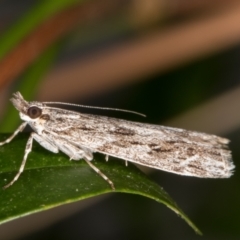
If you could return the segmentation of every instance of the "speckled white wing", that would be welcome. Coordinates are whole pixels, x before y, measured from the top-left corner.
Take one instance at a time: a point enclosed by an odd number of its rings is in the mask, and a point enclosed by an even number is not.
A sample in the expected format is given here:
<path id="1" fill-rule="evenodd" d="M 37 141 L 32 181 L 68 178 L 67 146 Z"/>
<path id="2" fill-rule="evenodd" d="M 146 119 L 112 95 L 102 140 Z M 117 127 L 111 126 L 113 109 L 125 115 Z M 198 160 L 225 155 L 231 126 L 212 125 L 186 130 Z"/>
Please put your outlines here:
<path id="1" fill-rule="evenodd" d="M 228 149 L 228 144 L 229 140 L 217 136 L 174 128 L 127 121 L 118 119 L 99 116 L 69 112 L 62 109 L 58 112 L 56 108 L 48 111 L 55 111 L 48 115 L 51 116 L 44 125 L 44 131 L 48 132 L 52 137 L 57 136 L 74 145 L 88 149 L 94 152 L 100 152 L 105 154 L 150 167 L 183 175 L 208 178 L 226 178 L 231 176 L 234 166 L 231 159 L 231 153 Z"/>

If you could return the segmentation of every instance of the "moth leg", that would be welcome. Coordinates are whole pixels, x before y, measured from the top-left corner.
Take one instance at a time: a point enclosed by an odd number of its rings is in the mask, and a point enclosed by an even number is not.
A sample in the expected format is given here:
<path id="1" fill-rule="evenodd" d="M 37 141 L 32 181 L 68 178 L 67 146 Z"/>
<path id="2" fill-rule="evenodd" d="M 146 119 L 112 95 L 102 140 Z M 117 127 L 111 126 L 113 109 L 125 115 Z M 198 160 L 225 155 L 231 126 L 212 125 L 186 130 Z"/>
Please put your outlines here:
<path id="1" fill-rule="evenodd" d="M 70 160 L 79 160 L 83 158 L 89 161 L 91 161 L 93 158 L 92 152 L 88 149 L 77 146 L 74 145 L 63 141 L 58 141 L 57 144 L 58 148 L 64 153 L 70 157 Z"/>
<path id="2" fill-rule="evenodd" d="M 32 150 L 33 134 L 35 133 L 31 133 L 31 134 L 27 142 L 24 155 L 23 160 L 20 167 L 18 172 L 15 176 L 12 181 L 3 187 L 5 189 L 9 187 L 16 181 L 17 181 L 17 180 L 23 171 L 27 160 L 28 155 L 31 151 Z"/>
<path id="3" fill-rule="evenodd" d="M 106 181 L 108 182 L 111 187 L 114 192 L 115 190 L 115 188 L 113 182 L 104 174 L 94 165 L 89 161 L 85 159 L 84 159 L 87 164 L 98 174 Z"/>
<path id="4" fill-rule="evenodd" d="M 93 158 L 92 151 L 89 149 L 84 147 L 78 146 L 76 146 L 72 144 L 65 144 L 61 141 L 58 142 L 59 149 L 71 158 L 71 159 L 76 160 L 84 159 L 89 166 L 106 181 L 108 182 L 112 189 L 112 190 L 116 190 L 115 189 L 113 182 L 104 174 L 95 166 L 90 162 Z"/>
<path id="5" fill-rule="evenodd" d="M 89 161 L 93 160 L 93 154 L 91 150 L 87 148 L 83 147 L 81 147 L 81 148 L 83 152 L 81 159 L 82 158 L 83 158 Z"/>
<path id="6" fill-rule="evenodd" d="M 54 153 L 58 153 L 59 152 L 59 148 L 55 145 L 49 140 L 43 137 L 42 136 L 35 133 L 32 133 L 32 135 L 35 141 L 39 143 L 42 147 Z"/>
<path id="7" fill-rule="evenodd" d="M 109 155 L 105 155 L 105 160 L 107 163 L 109 159 Z M 128 164 L 128 161 L 126 159 L 125 161 L 125 165 L 127 168 Z"/>
<path id="8" fill-rule="evenodd" d="M 105 159 L 107 163 L 109 159 L 109 155 L 105 155 Z M 128 164 L 128 161 L 126 159 L 125 161 L 125 165 L 127 168 Z"/>
<path id="9" fill-rule="evenodd" d="M 0 142 L 0 146 L 4 145 L 4 144 L 8 143 L 20 132 L 26 127 L 27 123 L 28 122 L 23 122 L 14 132 L 11 136 L 4 141 Z"/>

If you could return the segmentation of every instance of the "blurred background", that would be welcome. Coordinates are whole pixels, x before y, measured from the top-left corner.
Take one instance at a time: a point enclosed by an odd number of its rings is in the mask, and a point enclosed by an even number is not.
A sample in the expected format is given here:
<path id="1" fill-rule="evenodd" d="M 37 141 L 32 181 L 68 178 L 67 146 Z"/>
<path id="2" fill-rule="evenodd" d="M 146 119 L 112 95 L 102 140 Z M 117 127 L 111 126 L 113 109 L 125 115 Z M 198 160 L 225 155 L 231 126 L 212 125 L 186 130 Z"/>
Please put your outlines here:
<path id="1" fill-rule="evenodd" d="M 117 113 L 100 112 L 91 109 L 91 113 L 107 115 L 136 121 L 177 127 L 219 135 L 231 139 L 230 146 L 236 168 L 234 176 L 229 179 L 199 179 L 179 176 L 161 171 L 149 171 L 149 177 L 158 182 L 172 197 L 204 234 L 201 239 L 240 239 L 240 196 L 238 163 L 240 155 L 239 141 L 240 137 L 240 113 L 239 109 L 240 95 L 240 3 L 236 0 L 100 0 L 74 0 L 30 1 L 2 0 L 0 6 L 0 132 L 12 132 L 20 122 L 17 111 L 13 109 L 9 99 L 14 91 L 20 91 L 26 100 L 53 101 L 63 101 L 98 106 L 122 108 L 145 113 L 147 118 Z M 110 194 L 66 205 L 44 212 L 18 219 L 0 226 L 0 239 L 8 239 L 103 239 L 200 239 L 188 225 L 173 212 L 156 202 L 139 196 L 123 194 Z"/>

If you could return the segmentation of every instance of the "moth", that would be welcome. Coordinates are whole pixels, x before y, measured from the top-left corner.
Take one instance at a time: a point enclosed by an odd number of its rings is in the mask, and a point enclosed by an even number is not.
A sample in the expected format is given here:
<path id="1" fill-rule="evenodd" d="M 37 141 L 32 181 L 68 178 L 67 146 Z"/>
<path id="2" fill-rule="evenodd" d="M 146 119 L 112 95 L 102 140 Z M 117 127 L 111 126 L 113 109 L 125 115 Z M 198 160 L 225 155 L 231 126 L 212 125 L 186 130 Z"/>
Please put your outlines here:
<path id="1" fill-rule="evenodd" d="M 0 144 L 1 145 L 8 143 L 20 132 L 25 128 L 27 124 L 32 128 L 33 132 L 31 133 L 26 145 L 24 156 L 19 170 L 11 182 L 8 183 L 4 188 L 11 186 L 19 177 L 23 171 L 29 154 L 32 148 L 33 139 L 46 149 L 54 153 L 62 152 L 69 156 L 70 160 L 78 160 L 82 159 L 109 184 L 113 191 L 115 188 L 114 183 L 103 173 L 95 166 L 91 162 L 94 152 L 99 152 L 105 155 L 107 160 L 109 155 L 111 156 L 152 168 L 182 175 L 204 178 L 227 178 L 232 175 L 234 167 L 231 157 L 231 153 L 228 147 L 229 140 L 218 136 L 175 128 L 129 121 L 97 115 L 84 114 L 77 112 L 49 106 L 47 102 L 26 101 L 18 91 L 11 100 L 13 104 L 18 111 L 23 122 L 12 135 Z"/>

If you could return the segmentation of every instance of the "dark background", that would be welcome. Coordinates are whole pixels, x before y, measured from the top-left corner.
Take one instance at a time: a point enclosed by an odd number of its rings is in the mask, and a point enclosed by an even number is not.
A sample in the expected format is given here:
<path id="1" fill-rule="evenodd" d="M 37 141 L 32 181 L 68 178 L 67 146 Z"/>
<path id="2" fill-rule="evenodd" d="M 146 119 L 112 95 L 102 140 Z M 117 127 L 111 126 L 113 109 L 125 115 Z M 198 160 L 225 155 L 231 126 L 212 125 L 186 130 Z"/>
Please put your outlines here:
<path id="1" fill-rule="evenodd" d="M 166 125 L 215 134 L 231 139 L 230 147 L 236 167 L 234 175 L 229 179 L 202 179 L 180 176 L 155 170 L 149 173 L 149 178 L 153 179 L 163 187 L 191 219 L 203 232 L 203 239 L 240 239 L 240 210 L 239 205 L 240 199 L 238 162 L 240 153 L 239 142 L 239 134 L 240 130 L 238 109 L 240 98 L 234 97 L 240 86 L 240 47 L 239 43 L 231 44 L 224 43 L 216 52 L 214 46 L 209 46 L 209 51 L 204 54 L 197 54 L 187 60 L 183 52 L 183 61 L 177 64 L 173 63 L 164 68 L 160 66 L 149 72 L 126 80 L 121 80 L 124 84 L 110 85 L 102 89 L 102 83 L 98 81 L 97 77 L 88 94 L 76 94 L 76 89 L 83 91 L 85 79 L 79 78 L 79 82 L 74 84 L 66 79 L 66 83 L 68 94 L 59 99 L 61 94 L 64 90 L 64 84 L 60 83 L 53 88 L 45 82 L 47 74 L 35 92 L 37 99 L 67 101 L 90 105 L 122 108 L 137 111 L 146 114 L 147 118 L 121 113 L 107 113 L 91 109 L 91 113 L 107 115 L 142 122 Z M 114 193 L 68 205 L 13 221 L 0 226 L 0 239 L 68 239 L 197 239 L 201 239 L 183 220 L 170 210 L 154 201 L 135 195 Z M 128 23 L 126 27 L 114 34 L 106 34 L 98 29 L 91 28 L 91 32 L 102 35 L 97 39 L 87 38 L 87 31 L 81 34 L 88 39 L 75 45 L 70 43 L 78 40 L 76 32 L 81 30 L 81 25 L 70 34 L 62 46 L 50 71 L 63 71 L 63 66 L 70 66 L 94 57 L 105 51 L 116 48 L 129 41 L 136 41 L 146 36 L 196 21 L 206 21 L 207 17 L 226 12 L 230 5 L 226 8 L 224 1 L 220 1 L 223 7 L 218 11 L 210 4 L 196 6 L 189 9 L 185 6 L 192 6 L 190 1 L 185 1 L 185 5 L 177 5 L 176 1 L 172 1 L 178 14 L 169 13 L 168 17 L 140 25 L 130 28 Z M 34 4 L 27 1 L 22 1 L 23 6 L 15 1 L 3 1 L 0 13 L 0 18 L 7 19 L 6 25 L 10 27 L 10 23 Z M 2 102 L 6 102 L 10 93 L 20 85 L 23 79 L 20 75 L 1 88 Z M 52 99 L 47 99 L 49 92 L 53 92 Z M 8 27 L 2 27 L 3 34 Z M 1 111 L 4 117 L 5 105 Z M 214 102 L 213 108 L 207 107 Z M 115 70 L 121 69 L 121 64 Z M 87 23 L 83 28 L 88 29 Z"/>

